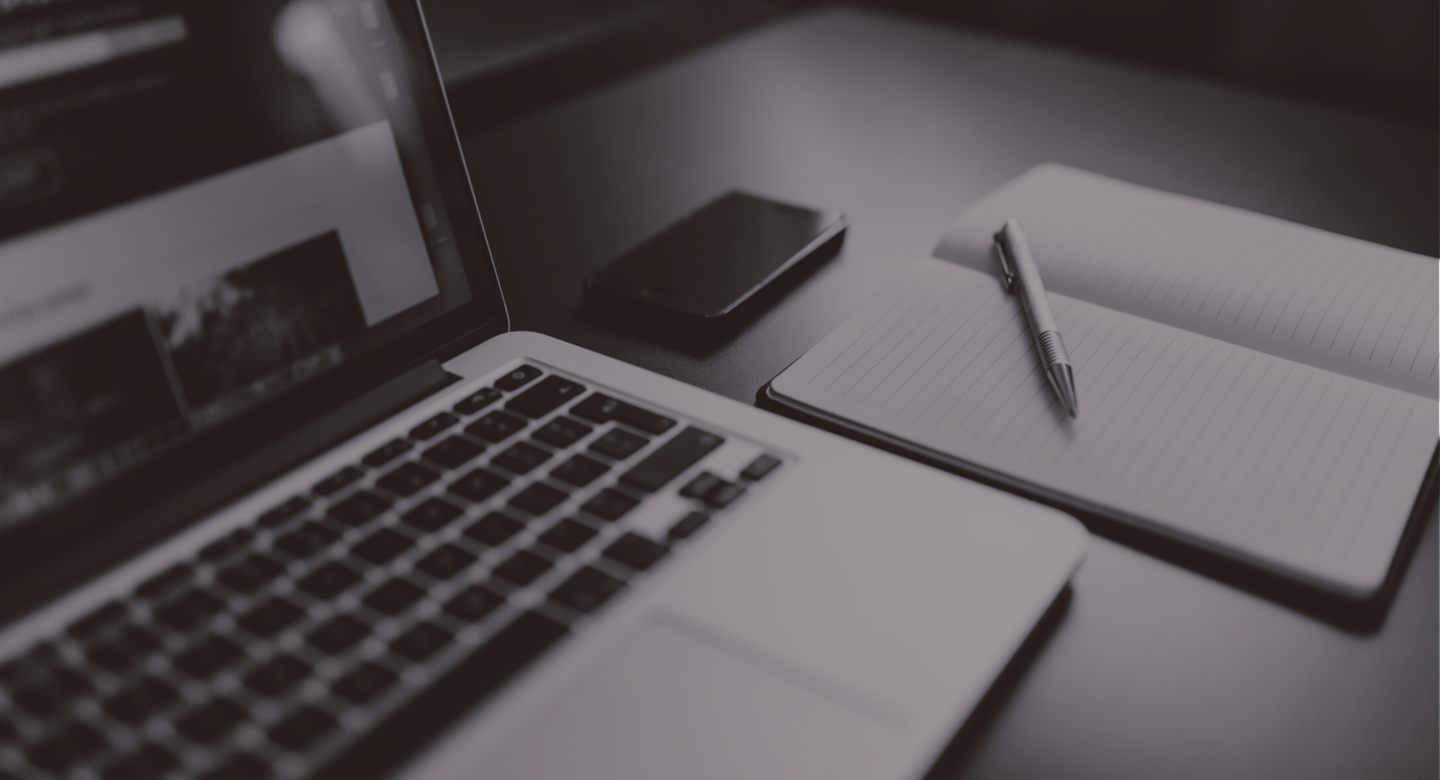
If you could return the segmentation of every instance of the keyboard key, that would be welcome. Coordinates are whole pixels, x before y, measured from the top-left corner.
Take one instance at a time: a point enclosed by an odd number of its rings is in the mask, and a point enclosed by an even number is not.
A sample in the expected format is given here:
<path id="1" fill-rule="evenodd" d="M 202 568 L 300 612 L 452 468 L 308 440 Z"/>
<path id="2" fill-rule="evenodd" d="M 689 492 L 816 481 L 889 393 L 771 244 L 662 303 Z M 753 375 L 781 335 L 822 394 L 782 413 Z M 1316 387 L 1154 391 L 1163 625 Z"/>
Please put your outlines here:
<path id="1" fill-rule="evenodd" d="M 525 427 L 526 423 L 523 419 L 497 410 L 489 413 L 476 422 L 468 426 L 465 430 L 468 434 L 492 443 L 501 442 Z"/>
<path id="2" fill-rule="evenodd" d="M 297 559 L 303 560 L 312 556 L 335 542 L 339 538 L 339 534 L 317 522 L 311 521 L 283 536 L 274 543 L 275 548 Z"/>
<path id="3" fill-rule="evenodd" d="M 199 557 L 209 562 L 218 562 L 249 547 L 254 539 L 254 532 L 246 528 L 239 528 L 211 543 L 200 550 Z"/>
<path id="4" fill-rule="evenodd" d="M 376 765 L 390 765 L 409 756 L 415 749 L 430 742 L 436 733 L 462 714 L 470 710 L 567 633 L 563 625 L 534 612 L 527 612 L 471 653 L 418 695 L 390 713 L 363 739 L 328 768 L 336 778 L 371 775 Z"/>
<path id="5" fill-rule="evenodd" d="M 484 618 L 505 602 L 505 598 L 479 585 L 472 585 L 447 602 L 444 608 L 446 612 L 462 620 L 476 622 Z"/>
<path id="6" fill-rule="evenodd" d="M 363 601 L 366 606 L 385 615 L 394 616 L 408 608 L 424 596 L 424 590 L 404 578 L 396 578 L 371 592 Z"/>
<path id="7" fill-rule="evenodd" d="M 782 462 L 779 458 L 766 454 L 762 454 L 749 464 L 740 474 L 741 479 L 752 481 L 761 480 L 777 467 Z"/>
<path id="8" fill-rule="evenodd" d="M 302 496 L 295 496 L 281 504 L 261 514 L 257 520 L 258 524 L 267 528 L 273 528 L 281 525 L 305 512 L 310 507 L 310 501 Z"/>
<path id="9" fill-rule="evenodd" d="M 364 472 L 353 466 L 347 466 L 322 480 L 313 487 L 313 492 L 322 496 L 329 496 L 335 494 L 345 487 L 359 480 L 364 476 Z"/>
<path id="10" fill-rule="evenodd" d="M 652 492 L 658 490 L 709 453 L 725 442 L 723 438 L 691 426 L 682 431 L 661 446 L 621 477 L 621 481 L 643 491 Z"/>
<path id="11" fill-rule="evenodd" d="M 539 537 L 539 541 L 562 552 L 569 553 L 578 549 L 598 534 L 595 530 L 572 519 L 563 519 L 552 527 Z"/>
<path id="12" fill-rule="evenodd" d="M 432 417 L 410 431 L 409 436 L 414 439 L 423 441 L 431 438 L 458 422 L 458 418 L 448 413 L 442 412 Z"/>
<path id="13" fill-rule="evenodd" d="M 200 776 L 199 780 L 267 780 L 273 776 L 269 766 L 251 754 L 239 753 L 230 756 L 224 760 L 215 768 Z"/>
<path id="14" fill-rule="evenodd" d="M 163 776 L 178 767 L 178 761 L 173 753 L 157 745 L 146 744 L 110 764 L 100 772 L 101 780 L 152 780 Z"/>
<path id="15" fill-rule="evenodd" d="M 476 469 L 450 484 L 448 488 L 450 492 L 474 502 L 482 502 L 509 484 L 509 480 L 482 469 Z"/>
<path id="16" fill-rule="evenodd" d="M 44 664 L 54 660 L 57 654 L 53 646 L 48 645 L 29 650 L 22 656 L 0 664 L 0 683 L 9 686 L 14 686 L 43 677 Z"/>
<path id="17" fill-rule="evenodd" d="M 273 597 L 248 611 L 237 620 L 237 624 L 254 635 L 264 638 L 273 637 L 303 617 L 306 613 L 301 607 L 282 597 Z"/>
<path id="18" fill-rule="evenodd" d="M 550 600 L 579 612 L 588 613 L 599 607 L 623 587 L 624 582 L 594 568 L 587 566 L 581 568 L 549 594 Z"/>
<path id="19" fill-rule="evenodd" d="M 602 423 L 615 420 L 652 434 L 660 434 L 666 432 L 676 424 L 675 420 L 599 393 L 594 393 L 570 409 L 570 413 L 598 423 Z"/>
<path id="20" fill-rule="evenodd" d="M 518 442 L 491 460 L 492 465 L 499 466 L 517 474 L 526 474 L 545 461 L 551 459 L 551 453 L 547 451 L 525 442 Z"/>
<path id="21" fill-rule="evenodd" d="M 450 642 L 454 638 L 451 633 L 431 623 L 422 622 L 400 635 L 391 645 L 392 651 L 413 661 L 418 662 L 428 659 Z"/>
<path id="22" fill-rule="evenodd" d="M 253 670 L 244 677 L 244 684 L 250 689 L 265 696 L 276 697 L 288 692 L 310 676 L 312 669 L 304 662 L 288 654 L 280 654 Z"/>
<path id="23" fill-rule="evenodd" d="M 240 646 L 223 637 L 213 636 L 201 641 L 172 659 L 172 665 L 192 676 L 203 680 L 212 676 L 217 672 L 239 661 L 245 656 Z"/>
<path id="24" fill-rule="evenodd" d="M 382 528 L 355 545 L 351 549 L 352 554 L 375 565 L 386 564 L 413 546 L 414 542 L 409 538 L 389 528 Z"/>
<path id="25" fill-rule="evenodd" d="M 90 661 L 100 667 L 117 674 L 125 672 L 136 666 L 146 657 L 160 647 L 160 641 L 149 633 L 135 626 L 126 626 L 104 641 L 86 648 L 86 656 Z"/>
<path id="26" fill-rule="evenodd" d="M 105 711 L 119 721 L 133 725 L 139 724 L 178 700 L 178 695 L 174 688 L 161 680 L 151 677 L 145 677 L 118 693 L 105 700 L 102 706 Z"/>
<path id="27" fill-rule="evenodd" d="M 478 558 L 474 555 L 452 544 L 444 544 L 434 550 L 416 563 L 415 568 L 438 580 L 446 580 L 473 564 Z"/>
<path id="28" fill-rule="evenodd" d="M 272 583 L 283 571 L 283 566 L 267 556 L 256 553 L 248 556 L 242 561 L 217 574 L 217 581 L 239 593 L 248 594 L 262 586 Z"/>
<path id="29" fill-rule="evenodd" d="M 462 514 L 462 510 L 443 500 L 431 497 L 403 515 L 401 519 L 406 524 L 427 532 L 432 532 L 443 528 Z"/>
<path id="30" fill-rule="evenodd" d="M 504 395 L 493 388 L 486 387 L 480 390 L 460 402 L 454 407 L 455 411 L 465 415 L 471 415 L 501 399 Z"/>
<path id="31" fill-rule="evenodd" d="M 112 601 L 70 624 L 66 631 L 69 635 L 78 639 L 90 638 L 117 624 L 130 616 L 130 610 L 121 602 Z"/>
<path id="32" fill-rule="evenodd" d="M 185 564 L 176 564 L 161 573 L 150 578 L 136 587 L 135 592 L 146 599 L 154 600 L 166 594 L 191 581 L 193 577 L 193 569 Z"/>
<path id="33" fill-rule="evenodd" d="M 175 722 L 175 730 L 193 741 L 204 744 L 213 742 L 226 735 L 247 718 L 247 711 L 238 704 L 226 698 L 217 698 L 188 712 Z"/>
<path id="34" fill-rule="evenodd" d="M 449 469 L 457 468 L 475 458 L 485 450 L 483 446 L 457 436 L 451 436 L 424 452 L 422 457 L 426 460 Z"/>
<path id="35" fill-rule="evenodd" d="M 464 535 L 484 545 L 493 547 L 501 544 L 524 528 L 524 524 L 506 515 L 496 512 L 491 512 L 464 531 Z"/>
<path id="36" fill-rule="evenodd" d="M 596 391 L 569 409 L 569 413 L 596 423 L 602 424 L 608 422 L 612 419 L 611 413 L 623 402 Z"/>
<path id="37" fill-rule="evenodd" d="M 505 408 L 534 419 L 543 417 L 566 402 L 578 397 L 585 390 L 584 386 L 561 377 L 552 375 L 542 380 L 505 404 Z"/>
<path id="38" fill-rule="evenodd" d="M 705 495 L 704 500 L 709 504 L 717 508 L 724 508 L 731 504 L 746 492 L 746 487 L 736 484 L 725 482 L 714 487 Z"/>
<path id="39" fill-rule="evenodd" d="M 672 539 L 685 539 L 692 535 L 710 520 L 709 516 L 700 512 L 690 512 L 674 524 L 669 530 L 667 536 Z"/>
<path id="40" fill-rule="evenodd" d="M 401 496 L 408 497 L 441 478 L 439 473 L 414 462 L 408 462 L 398 467 L 385 476 L 376 481 L 377 486 Z"/>
<path id="41" fill-rule="evenodd" d="M 582 487 L 588 485 L 609 470 L 609 466 L 584 455 L 575 455 L 563 464 L 550 472 L 552 477 L 571 484 Z"/>
<path id="42" fill-rule="evenodd" d="M 360 573 L 341 563 L 331 560 L 302 578 L 295 584 L 298 589 L 318 599 L 330 599 L 347 589 L 360 579 Z"/>
<path id="43" fill-rule="evenodd" d="M 340 615 L 331 619 L 310 633 L 306 639 L 309 644 L 319 650 L 328 654 L 337 655 L 347 651 L 370 633 L 368 626 L 350 615 Z"/>
<path id="44" fill-rule="evenodd" d="M 332 686 L 332 691 L 337 695 L 356 704 L 366 704 L 395 684 L 399 680 L 395 674 L 374 663 L 367 662 L 338 679 Z"/>
<path id="45" fill-rule="evenodd" d="M 91 691 L 92 687 L 89 681 L 66 667 L 51 667 L 27 676 L 27 683 L 10 691 L 10 698 L 18 706 L 36 717 L 45 718 L 58 714 L 75 699 Z"/>
<path id="46" fill-rule="evenodd" d="M 348 526 L 358 527 L 388 511 L 392 505 L 390 501 L 365 490 L 361 490 L 331 507 L 327 512 L 328 516 Z"/>
<path id="47" fill-rule="evenodd" d="M 612 428 L 597 439 L 589 446 L 590 450 L 617 460 L 623 460 L 629 457 L 649 443 L 649 438 L 636 435 L 618 428 Z"/>
<path id="48" fill-rule="evenodd" d="M 667 553 L 669 549 L 664 545 L 634 533 L 625 533 L 603 552 L 604 556 L 637 570 L 646 570 Z"/>
<path id="49" fill-rule="evenodd" d="M 33 764 L 49 772 L 60 773 L 102 751 L 110 745 L 102 733 L 83 723 L 72 723 L 52 732 L 50 736 L 27 749 L 26 755 Z"/>
<path id="50" fill-rule="evenodd" d="M 614 521 L 622 516 L 638 504 L 638 500 L 610 488 L 606 488 L 582 505 L 581 509 L 595 516 L 607 521 Z"/>
<path id="51" fill-rule="evenodd" d="M 184 594 L 158 608 L 154 613 L 156 618 L 167 625 L 180 630 L 188 630 L 207 622 L 223 609 L 224 602 L 207 591 L 197 588 L 193 588 Z"/>
<path id="52" fill-rule="evenodd" d="M 495 382 L 495 387 L 501 390 L 508 391 L 516 390 L 537 378 L 543 373 L 540 369 L 527 365 L 523 365 Z"/>
<path id="53" fill-rule="evenodd" d="M 542 483 L 533 483 L 520 491 L 510 498 L 509 504 L 535 515 L 541 515 L 563 502 L 569 496 L 565 492 Z"/>
<path id="54" fill-rule="evenodd" d="M 300 751 L 309 747 L 334 730 L 339 725 L 332 716 L 318 708 L 311 705 L 305 705 L 267 730 L 267 734 L 272 741 L 293 751 Z"/>
<path id="55" fill-rule="evenodd" d="M 724 480 L 707 471 L 699 474 L 693 478 L 679 491 L 682 497 L 701 499 Z"/>
<path id="56" fill-rule="evenodd" d="M 673 419 L 623 402 L 612 412 L 612 419 L 619 422 L 653 434 L 661 434 L 671 429 L 677 422 Z"/>
<path id="57" fill-rule="evenodd" d="M 374 468 L 378 468 L 390 462 L 411 449 L 413 445 L 405 439 L 396 438 L 369 453 L 361 460 L 365 465 Z"/>
<path id="58" fill-rule="evenodd" d="M 521 550 L 499 565 L 493 571 L 494 575 L 521 586 L 528 585 L 552 568 L 552 563 L 528 550 Z"/>
<path id="59" fill-rule="evenodd" d="M 558 448 L 567 447 L 591 433 L 593 428 L 569 417 L 559 417 L 552 420 L 534 432 L 534 438 Z"/>

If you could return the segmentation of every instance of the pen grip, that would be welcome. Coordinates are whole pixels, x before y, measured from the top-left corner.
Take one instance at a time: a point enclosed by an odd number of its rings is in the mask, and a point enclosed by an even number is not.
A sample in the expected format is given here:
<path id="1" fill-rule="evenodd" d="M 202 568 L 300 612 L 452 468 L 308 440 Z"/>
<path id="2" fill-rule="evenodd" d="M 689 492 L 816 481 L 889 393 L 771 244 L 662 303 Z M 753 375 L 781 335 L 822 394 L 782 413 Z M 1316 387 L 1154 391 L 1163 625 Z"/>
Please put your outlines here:
<path id="1" fill-rule="evenodd" d="M 1056 364 L 1070 365 L 1070 358 L 1058 331 L 1054 330 L 1045 330 L 1038 333 L 1036 340 L 1042 353 L 1043 365 L 1048 366 Z"/>

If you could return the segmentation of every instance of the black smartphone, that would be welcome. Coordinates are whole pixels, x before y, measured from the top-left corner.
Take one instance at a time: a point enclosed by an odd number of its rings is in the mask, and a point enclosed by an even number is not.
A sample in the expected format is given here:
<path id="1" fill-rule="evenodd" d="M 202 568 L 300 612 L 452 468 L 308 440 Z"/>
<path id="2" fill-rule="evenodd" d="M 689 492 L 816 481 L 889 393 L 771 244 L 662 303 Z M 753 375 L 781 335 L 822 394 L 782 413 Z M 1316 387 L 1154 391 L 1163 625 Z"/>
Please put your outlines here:
<path id="1" fill-rule="evenodd" d="M 643 309 L 676 315 L 693 322 L 717 322 L 791 267 L 810 257 L 832 252 L 842 240 L 848 222 L 840 212 L 815 210 L 732 191 L 698 209 L 588 276 L 584 282 L 587 301 L 612 304 L 622 303 Z"/>

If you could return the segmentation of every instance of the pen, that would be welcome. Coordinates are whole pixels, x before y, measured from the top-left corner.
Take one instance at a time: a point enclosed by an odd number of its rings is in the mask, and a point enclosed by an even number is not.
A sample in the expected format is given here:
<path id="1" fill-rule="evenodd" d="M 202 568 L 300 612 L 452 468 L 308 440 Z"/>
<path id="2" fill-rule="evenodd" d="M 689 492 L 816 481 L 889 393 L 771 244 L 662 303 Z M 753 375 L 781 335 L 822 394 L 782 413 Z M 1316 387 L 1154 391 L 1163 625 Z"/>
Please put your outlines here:
<path id="1" fill-rule="evenodd" d="M 1070 415 L 1074 418 L 1078 411 L 1078 402 L 1070 360 L 1048 303 L 1040 277 L 1018 222 L 1009 218 L 1000 231 L 994 234 L 995 245 L 999 253 L 1008 291 L 1018 295 L 1027 321 L 1040 352 L 1048 381 Z"/>

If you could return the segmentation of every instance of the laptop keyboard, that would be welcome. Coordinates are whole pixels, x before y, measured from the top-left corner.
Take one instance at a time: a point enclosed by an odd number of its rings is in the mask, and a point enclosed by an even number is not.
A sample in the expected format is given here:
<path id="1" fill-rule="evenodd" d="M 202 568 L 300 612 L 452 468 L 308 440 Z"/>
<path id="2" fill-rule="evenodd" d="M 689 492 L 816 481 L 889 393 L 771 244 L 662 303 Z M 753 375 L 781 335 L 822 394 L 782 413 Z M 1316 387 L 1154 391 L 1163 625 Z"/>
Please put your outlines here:
<path id="1" fill-rule="evenodd" d="M 296 495 L 73 623 L 0 667 L 0 779 L 53 777 L 117 780 L 192 777 L 212 779 L 367 776 L 394 764 L 537 657 L 680 551 L 686 542 L 786 460 L 759 445 L 628 401 L 557 372 L 524 364 L 317 483 L 309 493 Z"/>

